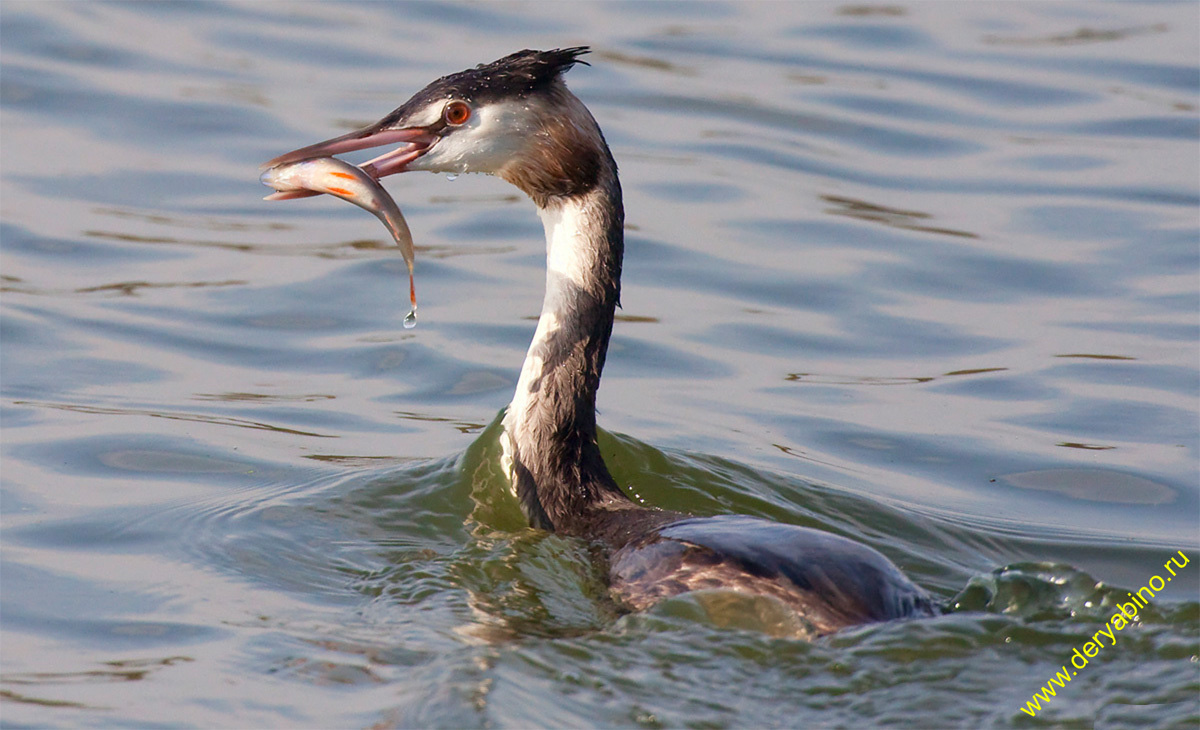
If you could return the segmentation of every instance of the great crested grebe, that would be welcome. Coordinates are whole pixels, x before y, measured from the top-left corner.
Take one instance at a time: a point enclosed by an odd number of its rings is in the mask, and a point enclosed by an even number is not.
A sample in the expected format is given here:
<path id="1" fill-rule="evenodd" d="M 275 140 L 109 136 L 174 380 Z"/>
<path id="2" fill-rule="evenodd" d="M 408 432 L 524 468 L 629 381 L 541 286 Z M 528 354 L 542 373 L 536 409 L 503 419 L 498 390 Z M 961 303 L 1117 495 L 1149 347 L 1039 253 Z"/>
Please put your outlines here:
<path id="1" fill-rule="evenodd" d="M 624 239 L 622 194 L 615 161 L 596 121 L 582 102 L 568 90 L 561 76 L 590 49 L 579 47 L 545 51 L 526 50 L 434 81 L 380 121 L 355 132 L 287 153 L 266 164 L 270 166 L 390 144 L 404 145 L 361 166 L 376 178 L 405 171 L 495 174 L 522 190 L 535 202 L 547 236 L 547 277 L 543 308 L 511 402 L 504 417 L 502 440 L 512 486 L 532 526 L 593 541 L 605 549 L 612 595 L 625 605 L 639 611 L 665 598 L 692 591 L 720 589 L 773 597 L 792 609 L 808 633 L 820 635 L 858 624 L 939 613 L 933 601 L 884 556 L 867 546 L 827 532 L 737 515 L 701 517 L 646 507 L 627 498 L 608 471 L 597 444 L 595 400 L 619 298 Z"/>

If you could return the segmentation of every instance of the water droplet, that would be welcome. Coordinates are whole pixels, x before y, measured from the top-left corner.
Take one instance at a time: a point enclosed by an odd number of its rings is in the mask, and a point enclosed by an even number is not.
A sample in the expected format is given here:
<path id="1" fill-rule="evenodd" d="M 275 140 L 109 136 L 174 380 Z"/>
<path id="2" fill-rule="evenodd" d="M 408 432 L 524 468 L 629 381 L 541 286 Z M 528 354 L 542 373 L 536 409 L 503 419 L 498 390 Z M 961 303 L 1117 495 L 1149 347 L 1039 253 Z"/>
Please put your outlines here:
<path id="1" fill-rule="evenodd" d="M 447 180 L 452 182 L 459 178 L 459 174 L 457 173 L 449 173 L 445 176 Z"/>
<path id="2" fill-rule="evenodd" d="M 406 316 L 403 321 L 403 326 L 407 329 L 411 329 L 415 327 L 417 323 L 415 309 L 409 312 Z"/>

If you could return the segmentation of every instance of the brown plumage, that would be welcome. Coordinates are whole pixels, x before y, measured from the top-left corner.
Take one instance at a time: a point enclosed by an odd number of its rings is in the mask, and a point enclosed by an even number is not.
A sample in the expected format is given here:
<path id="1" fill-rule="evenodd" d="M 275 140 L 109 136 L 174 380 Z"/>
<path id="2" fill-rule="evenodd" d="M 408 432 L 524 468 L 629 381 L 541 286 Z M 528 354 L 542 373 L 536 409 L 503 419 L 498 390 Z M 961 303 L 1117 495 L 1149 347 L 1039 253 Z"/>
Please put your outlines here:
<path id="1" fill-rule="evenodd" d="M 453 173 L 478 172 L 497 175 L 524 191 L 538 207 L 547 236 L 547 289 L 541 316 L 505 419 L 502 440 L 514 490 L 529 521 L 535 527 L 593 541 L 603 549 L 614 599 L 638 611 L 682 592 L 721 590 L 767 597 L 791 609 L 808 635 L 820 635 L 858 624 L 938 613 L 935 603 L 878 551 L 830 533 L 741 516 L 697 517 L 645 507 L 627 498 L 609 473 L 597 446 L 595 401 L 620 295 L 624 214 L 617 165 L 593 116 L 567 88 L 561 76 L 588 50 L 584 47 L 549 51 L 525 51 L 436 80 L 373 126 L 275 158 L 273 164 L 399 142 L 407 146 L 373 160 L 362 167 L 377 176 L 416 170 Z"/>

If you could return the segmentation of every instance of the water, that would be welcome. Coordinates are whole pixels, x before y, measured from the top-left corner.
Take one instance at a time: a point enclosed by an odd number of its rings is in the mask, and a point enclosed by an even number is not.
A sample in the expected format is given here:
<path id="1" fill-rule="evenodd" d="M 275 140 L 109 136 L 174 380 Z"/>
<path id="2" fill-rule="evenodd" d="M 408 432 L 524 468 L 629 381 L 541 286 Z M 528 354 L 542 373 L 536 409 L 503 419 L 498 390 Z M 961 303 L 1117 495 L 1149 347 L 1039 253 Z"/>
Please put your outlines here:
<path id="1" fill-rule="evenodd" d="M 1188 727 L 1200 722 L 1200 488 L 1198 484 L 1198 17 L 1194 3 L 724 4 L 552 4 L 8 3 L 0 7 L 2 78 L 3 459 L 0 677 L 5 727 L 1039 726 Z M 597 115 L 622 169 L 628 224 L 623 298 L 600 398 L 603 451 L 618 479 L 649 504 L 701 514 L 742 513 L 832 530 L 873 545 L 958 612 L 937 620 L 869 627 L 808 644 L 709 618 L 701 601 L 680 598 L 643 615 L 619 615 L 608 602 L 587 545 L 526 529 L 499 471 L 498 415 L 510 396 L 540 305 L 544 275 L 542 231 L 530 203 L 497 179 L 407 174 L 387 181 L 412 225 L 422 286 L 422 327 L 404 329 L 403 261 L 377 220 L 333 198 L 262 203 L 258 163 L 379 118 L 432 78 L 524 48 L 582 44 L 597 49 L 567 80 Z M 1019 709 L 1180 549 L 1190 563 L 1032 719 Z"/>

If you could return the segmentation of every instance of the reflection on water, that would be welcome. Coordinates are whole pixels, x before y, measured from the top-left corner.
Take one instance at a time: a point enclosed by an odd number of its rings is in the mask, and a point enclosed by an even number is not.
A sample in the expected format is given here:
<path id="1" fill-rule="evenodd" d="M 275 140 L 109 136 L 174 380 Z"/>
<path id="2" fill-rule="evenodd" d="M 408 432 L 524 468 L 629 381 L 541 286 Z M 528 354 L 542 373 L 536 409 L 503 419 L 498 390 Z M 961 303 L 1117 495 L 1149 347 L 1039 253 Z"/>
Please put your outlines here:
<path id="1" fill-rule="evenodd" d="M 999 45 L 1022 45 L 1026 46 L 1049 45 L 1068 45 L 1100 42 L 1117 41 L 1136 35 L 1167 32 L 1171 29 L 1168 24 L 1161 23 L 1148 26 L 1113 29 L 1097 29 L 1083 26 L 1070 33 L 1037 37 L 1028 37 L 987 35 L 983 37 L 982 42 Z"/>
<path id="2" fill-rule="evenodd" d="M 219 727 L 876 726 L 987 727 L 1031 724 L 1018 708 L 1168 555 L 1181 548 L 1190 562 L 1078 684 L 1061 691 L 1038 718 L 1047 726 L 1190 727 L 1200 722 L 1198 400 L 1199 23 L 1195 4 L 701 4 L 130 4 L 9 2 L 0 7 L 3 207 L 0 212 L 3 459 L 0 678 L 6 724 L 36 727 L 191 725 Z M 741 513 L 830 530 L 875 546 L 956 611 L 936 620 L 865 627 L 816 642 L 797 641 L 771 606 L 714 595 L 683 597 L 643 614 L 619 615 L 588 545 L 528 529 L 499 469 L 498 424 L 532 333 L 544 282 L 542 230 L 530 203 L 494 179 L 398 175 L 387 183 L 415 230 L 422 326 L 404 330 L 406 267 L 375 221 L 336 200 L 262 204 L 257 165 L 272 156 L 375 120 L 434 78 L 523 48 L 591 43 L 597 51 L 567 79 L 596 114 L 620 164 L 628 214 L 622 302 L 600 398 L 601 447 L 618 480 L 644 503 L 702 514 Z"/>
<path id="3" fill-rule="evenodd" d="M 1143 478 L 1118 472 L 1095 469 L 1073 470 L 1044 470 L 1005 475 L 999 478 L 1005 482 L 1020 488 L 1060 493 L 1077 499 L 1134 504 L 1164 504 L 1176 500 L 1175 491 L 1169 487 Z M 1102 449 L 1106 447 L 1071 445 L 1077 448 Z"/>
<path id="4" fill-rule="evenodd" d="M 897 228 L 933 234 L 978 238 L 975 233 L 931 226 L 924 222 L 933 217 L 930 213 L 916 211 L 895 209 L 859 200 L 824 194 L 821 199 L 835 206 L 825 210 L 832 215 L 842 215 L 879 223 Z"/>

